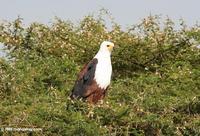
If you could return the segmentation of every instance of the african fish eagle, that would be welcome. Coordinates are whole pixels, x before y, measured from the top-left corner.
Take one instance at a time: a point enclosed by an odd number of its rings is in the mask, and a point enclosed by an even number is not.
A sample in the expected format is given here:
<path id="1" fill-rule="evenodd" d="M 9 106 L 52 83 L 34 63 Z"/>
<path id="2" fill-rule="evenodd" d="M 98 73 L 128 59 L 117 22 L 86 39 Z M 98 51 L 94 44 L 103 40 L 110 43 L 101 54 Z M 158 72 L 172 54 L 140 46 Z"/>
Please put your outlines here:
<path id="1" fill-rule="evenodd" d="M 111 58 L 111 53 L 113 49 L 114 45 L 113 43 L 108 41 L 105 41 L 101 43 L 100 48 L 99 50 L 95 56 L 89 63 L 84 66 L 78 75 L 77 79 L 75 82 L 75 84 L 72 90 L 72 93 L 70 97 L 73 99 L 75 98 L 82 99 L 94 104 L 98 102 L 98 100 L 100 100 L 104 98 L 109 85 L 110 85 L 112 71 Z"/>

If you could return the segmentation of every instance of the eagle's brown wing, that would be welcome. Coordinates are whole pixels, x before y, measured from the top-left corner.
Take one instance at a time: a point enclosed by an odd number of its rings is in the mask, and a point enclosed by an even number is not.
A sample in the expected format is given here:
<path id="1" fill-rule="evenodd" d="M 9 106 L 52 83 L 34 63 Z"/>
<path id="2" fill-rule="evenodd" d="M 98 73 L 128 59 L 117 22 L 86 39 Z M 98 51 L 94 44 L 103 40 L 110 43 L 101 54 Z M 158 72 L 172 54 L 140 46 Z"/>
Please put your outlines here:
<path id="1" fill-rule="evenodd" d="M 85 99 L 86 98 L 90 95 L 95 91 L 96 85 L 93 87 L 92 84 L 94 84 L 95 81 L 94 80 L 95 73 L 97 62 L 98 64 L 98 60 L 96 58 L 92 60 L 86 65 L 85 65 L 78 75 L 78 77 L 72 90 L 72 93 L 70 97 L 73 98 L 81 98 Z"/>

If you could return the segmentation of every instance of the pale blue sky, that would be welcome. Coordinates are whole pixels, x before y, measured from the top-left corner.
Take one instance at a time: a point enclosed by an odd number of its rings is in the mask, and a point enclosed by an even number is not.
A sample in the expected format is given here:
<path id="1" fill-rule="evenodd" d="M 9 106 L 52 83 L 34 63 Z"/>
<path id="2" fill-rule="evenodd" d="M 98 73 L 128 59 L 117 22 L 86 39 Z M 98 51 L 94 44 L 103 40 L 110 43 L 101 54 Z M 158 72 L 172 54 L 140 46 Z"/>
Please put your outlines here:
<path id="1" fill-rule="evenodd" d="M 64 20 L 70 20 L 76 23 L 82 18 L 90 13 L 97 14 L 100 9 L 103 8 L 107 9 L 112 15 L 115 19 L 116 22 L 120 24 L 124 28 L 131 25 L 138 23 L 141 19 L 151 14 L 162 14 L 163 17 L 168 16 L 177 22 L 181 18 L 185 19 L 188 25 L 192 25 L 196 23 L 196 22 L 200 20 L 200 0 L 117 0 L 58 0 L 0 0 L 0 20 L 6 20 L 11 21 L 17 18 L 18 15 L 24 19 L 24 24 L 28 25 L 30 23 L 35 21 L 47 24 L 52 21 L 55 16 L 57 16 Z"/>
<path id="2" fill-rule="evenodd" d="M 71 20 L 75 22 L 79 20 L 84 16 L 90 13 L 98 13 L 98 9 L 104 8 L 108 10 L 112 14 L 116 21 L 124 27 L 134 24 L 139 22 L 140 19 L 146 17 L 151 13 L 152 15 L 157 14 L 161 14 L 165 17 L 167 15 L 173 19 L 177 20 L 184 17 L 188 24 L 192 24 L 196 23 L 196 21 L 200 20 L 200 0 L 117 0 L 58 0 L 0 0 L 0 20 L 4 19 L 5 20 L 12 20 L 16 19 L 19 14 L 24 19 L 24 23 L 28 24 L 31 22 L 36 21 L 46 23 L 51 22 L 55 15 L 65 20 Z"/>

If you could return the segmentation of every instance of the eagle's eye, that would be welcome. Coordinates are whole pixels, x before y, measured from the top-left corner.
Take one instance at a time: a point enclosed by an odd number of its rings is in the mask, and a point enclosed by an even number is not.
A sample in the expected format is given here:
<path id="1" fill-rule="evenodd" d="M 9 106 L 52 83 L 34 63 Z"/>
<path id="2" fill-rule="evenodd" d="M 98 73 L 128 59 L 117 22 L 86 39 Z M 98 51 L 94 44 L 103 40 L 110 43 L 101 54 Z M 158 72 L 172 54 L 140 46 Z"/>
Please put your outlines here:
<path id="1" fill-rule="evenodd" d="M 107 47 L 110 47 L 110 45 L 107 45 Z"/>

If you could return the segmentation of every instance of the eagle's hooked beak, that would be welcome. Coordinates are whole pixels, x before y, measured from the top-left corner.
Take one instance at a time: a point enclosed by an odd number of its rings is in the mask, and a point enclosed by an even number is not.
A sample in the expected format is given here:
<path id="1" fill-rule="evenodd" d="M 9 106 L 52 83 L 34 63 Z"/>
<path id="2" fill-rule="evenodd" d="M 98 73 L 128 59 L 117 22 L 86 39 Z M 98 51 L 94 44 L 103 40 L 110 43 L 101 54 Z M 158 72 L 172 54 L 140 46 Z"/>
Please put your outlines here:
<path id="1" fill-rule="evenodd" d="M 113 50 L 113 46 L 109 46 L 108 49 L 111 53 Z"/>
<path id="2" fill-rule="evenodd" d="M 107 45 L 108 50 L 111 52 L 113 51 L 113 48 L 115 48 L 114 44 L 109 44 L 111 45 Z"/>

